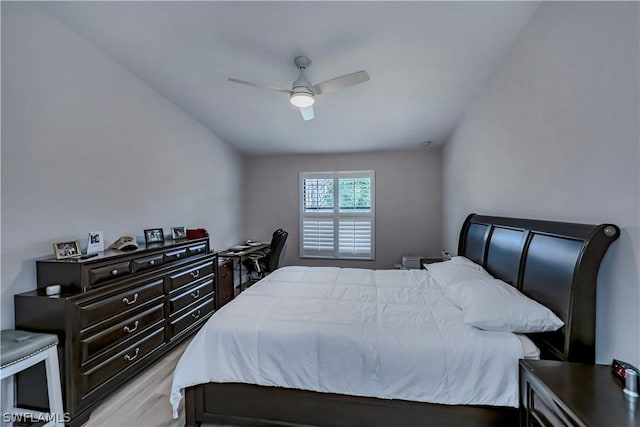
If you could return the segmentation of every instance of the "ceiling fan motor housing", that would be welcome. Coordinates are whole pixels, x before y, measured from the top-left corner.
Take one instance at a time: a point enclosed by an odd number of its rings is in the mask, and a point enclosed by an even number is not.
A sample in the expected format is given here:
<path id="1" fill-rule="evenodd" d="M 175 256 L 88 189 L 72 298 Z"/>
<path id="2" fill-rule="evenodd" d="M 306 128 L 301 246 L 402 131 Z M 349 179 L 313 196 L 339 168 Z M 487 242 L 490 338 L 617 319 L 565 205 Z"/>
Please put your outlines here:
<path id="1" fill-rule="evenodd" d="M 290 98 L 291 103 L 297 107 L 302 108 L 307 108 L 314 104 L 315 100 L 314 97 L 315 95 L 310 88 L 311 84 L 304 74 L 305 69 L 311 65 L 311 61 L 306 57 L 302 56 L 298 56 L 294 60 L 295 65 L 300 69 L 300 76 L 293 82 Z"/>
<path id="2" fill-rule="evenodd" d="M 310 88 L 311 84 L 304 74 L 304 70 L 301 70 L 301 72 L 298 78 L 293 82 L 292 87 L 292 91 L 295 91 L 294 92 L 299 89 L 303 89 L 305 90 L 309 93 L 313 94 L 313 93 Z"/>

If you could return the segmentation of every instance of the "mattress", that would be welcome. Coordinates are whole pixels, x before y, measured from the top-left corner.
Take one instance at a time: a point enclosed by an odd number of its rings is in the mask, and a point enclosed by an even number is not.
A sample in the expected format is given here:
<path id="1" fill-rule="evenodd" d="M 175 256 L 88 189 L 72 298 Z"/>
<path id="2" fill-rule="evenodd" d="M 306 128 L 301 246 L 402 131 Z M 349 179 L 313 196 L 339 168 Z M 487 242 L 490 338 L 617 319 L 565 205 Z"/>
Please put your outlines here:
<path id="1" fill-rule="evenodd" d="M 518 407 L 518 358 L 524 358 L 523 341 L 513 333 L 484 331 L 464 324 L 462 312 L 443 296 L 438 285 L 426 270 L 376 270 L 323 267 L 282 267 L 263 279 L 214 314 L 192 340 L 175 369 L 170 399 L 176 415 L 184 387 L 210 382 L 243 383 L 351 395 L 447 404 L 467 404 Z"/>

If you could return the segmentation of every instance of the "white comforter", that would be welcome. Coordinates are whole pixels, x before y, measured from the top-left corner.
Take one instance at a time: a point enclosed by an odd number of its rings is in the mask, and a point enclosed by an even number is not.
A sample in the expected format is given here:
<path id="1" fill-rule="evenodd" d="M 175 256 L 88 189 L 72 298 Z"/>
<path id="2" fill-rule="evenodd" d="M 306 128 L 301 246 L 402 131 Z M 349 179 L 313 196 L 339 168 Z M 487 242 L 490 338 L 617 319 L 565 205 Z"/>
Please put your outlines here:
<path id="1" fill-rule="evenodd" d="M 518 403 L 518 359 L 524 356 L 520 342 L 514 334 L 483 331 L 463 324 L 461 311 L 447 300 L 426 270 L 377 270 L 310 267 L 283 267 L 263 279 L 213 315 L 188 346 L 175 370 L 170 398 L 176 417 L 182 389 L 192 385 L 210 382 L 236 382 L 353 395 L 449 404 L 478 404 L 516 407 Z"/>

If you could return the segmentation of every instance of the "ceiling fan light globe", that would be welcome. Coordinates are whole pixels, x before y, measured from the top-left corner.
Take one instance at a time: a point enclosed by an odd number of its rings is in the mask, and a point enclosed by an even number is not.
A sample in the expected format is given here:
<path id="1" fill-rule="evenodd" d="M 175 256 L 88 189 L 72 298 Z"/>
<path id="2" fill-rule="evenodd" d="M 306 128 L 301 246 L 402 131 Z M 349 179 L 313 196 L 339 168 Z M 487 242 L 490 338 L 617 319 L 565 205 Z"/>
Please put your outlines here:
<path id="1" fill-rule="evenodd" d="M 301 92 L 303 93 L 295 93 L 291 94 L 290 98 L 290 102 L 295 106 L 299 108 L 305 108 L 309 107 L 313 105 L 315 100 L 312 94 Z"/>

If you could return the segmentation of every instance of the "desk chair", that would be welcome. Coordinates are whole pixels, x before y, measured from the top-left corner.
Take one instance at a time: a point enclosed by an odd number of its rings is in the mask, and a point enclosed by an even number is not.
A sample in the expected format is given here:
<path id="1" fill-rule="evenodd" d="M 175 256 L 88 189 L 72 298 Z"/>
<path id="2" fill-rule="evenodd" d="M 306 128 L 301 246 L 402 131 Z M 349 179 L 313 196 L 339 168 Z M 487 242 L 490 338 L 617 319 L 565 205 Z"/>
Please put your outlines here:
<path id="1" fill-rule="evenodd" d="M 249 272 L 256 272 L 260 273 L 266 268 L 263 262 L 274 246 L 275 242 L 277 236 L 285 230 L 281 229 L 277 229 L 272 235 L 272 239 L 269 247 L 258 251 L 253 252 L 248 258 L 250 262 L 245 263 L 249 269 Z"/>
<path id="2" fill-rule="evenodd" d="M 47 387 L 49 399 L 49 413 L 43 413 L 26 409 L 16 408 L 13 401 L 7 400 L 15 394 L 12 392 L 4 393 L 2 413 L 14 415 L 13 419 L 36 420 L 48 420 L 44 427 L 64 427 L 65 416 L 63 408 L 57 347 L 58 339 L 56 335 L 15 330 L 2 330 L 0 346 L 0 376 L 2 380 L 9 378 L 8 387 L 13 388 L 13 376 L 18 373 L 40 362 L 45 361 Z"/>
<path id="3" fill-rule="evenodd" d="M 259 251 L 249 256 L 249 261 L 248 268 L 250 273 L 254 272 L 261 278 L 275 270 L 279 267 L 283 248 L 289 233 L 282 229 L 278 229 L 273 234 L 270 246 L 263 251 Z"/>

